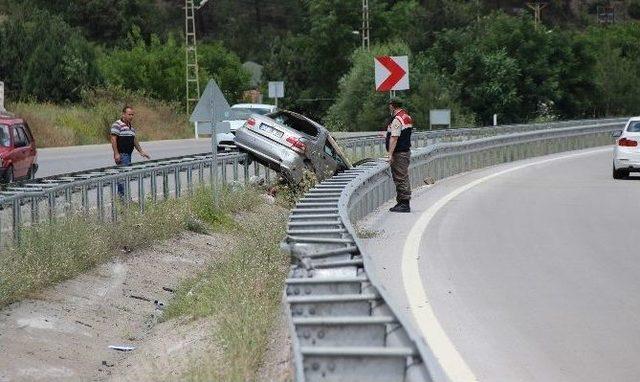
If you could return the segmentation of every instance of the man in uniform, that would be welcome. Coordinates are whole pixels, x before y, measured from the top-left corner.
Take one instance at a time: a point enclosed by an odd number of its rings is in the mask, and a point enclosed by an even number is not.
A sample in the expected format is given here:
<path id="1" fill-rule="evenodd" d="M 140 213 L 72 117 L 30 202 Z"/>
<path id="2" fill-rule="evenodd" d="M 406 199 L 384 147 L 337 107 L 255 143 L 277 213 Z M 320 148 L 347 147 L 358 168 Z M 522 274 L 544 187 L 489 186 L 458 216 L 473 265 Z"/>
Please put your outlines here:
<path id="1" fill-rule="evenodd" d="M 133 108 L 129 106 L 125 106 L 122 111 L 121 118 L 113 123 L 110 130 L 111 143 L 113 151 L 114 159 L 115 163 L 120 166 L 129 166 L 131 163 L 131 157 L 134 147 L 146 160 L 151 158 L 140 146 L 136 138 L 136 132 L 132 125 L 134 114 Z M 117 189 L 119 197 L 124 197 L 124 184 L 118 182 Z"/>
<path id="2" fill-rule="evenodd" d="M 402 102 L 398 99 L 394 98 L 389 101 L 389 110 L 392 118 L 387 127 L 386 140 L 386 145 L 388 156 L 394 182 L 396 186 L 397 198 L 396 196 L 397 204 L 389 210 L 392 212 L 399 212 L 406 213 L 410 212 L 411 186 L 409 178 L 409 170 L 412 127 L 412 120 L 407 111 L 402 108 Z"/>

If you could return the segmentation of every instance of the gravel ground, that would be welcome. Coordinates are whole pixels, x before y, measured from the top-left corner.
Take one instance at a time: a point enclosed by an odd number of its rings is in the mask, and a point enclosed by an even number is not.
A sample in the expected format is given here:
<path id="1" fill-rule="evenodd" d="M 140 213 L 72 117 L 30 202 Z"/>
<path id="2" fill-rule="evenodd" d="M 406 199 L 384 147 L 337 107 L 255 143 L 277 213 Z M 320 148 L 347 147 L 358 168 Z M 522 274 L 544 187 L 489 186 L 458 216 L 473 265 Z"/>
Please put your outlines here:
<path id="1" fill-rule="evenodd" d="M 165 303 L 172 298 L 172 290 L 184 278 L 195 273 L 204 266 L 220 259 L 237 245 L 237 239 L 228 234 L 200 235 L 187 232 L 180 237 L 134 253 L 126 254 L 76 278 L 62 283 L 31 298 L 11 305 L 0 312 L 0 381 L 150 381 L 179 379 L 182 374 L 205 358 L 209 363 L 222 355 L 213 338 L 216 323 L 211 319 L 189 320 L 184 318 L 157 323 L 163 311 L 157 308 L 156 300 Z M 277 323 L 270 342 L 270 350 L 260 375 L 264 374 L 264 380 L 289 380 L 290 363 L 288 333 L 283 323 Z M 135 350 L 125 352 L 109 349 L 110 345 L 134 346 Z"/>

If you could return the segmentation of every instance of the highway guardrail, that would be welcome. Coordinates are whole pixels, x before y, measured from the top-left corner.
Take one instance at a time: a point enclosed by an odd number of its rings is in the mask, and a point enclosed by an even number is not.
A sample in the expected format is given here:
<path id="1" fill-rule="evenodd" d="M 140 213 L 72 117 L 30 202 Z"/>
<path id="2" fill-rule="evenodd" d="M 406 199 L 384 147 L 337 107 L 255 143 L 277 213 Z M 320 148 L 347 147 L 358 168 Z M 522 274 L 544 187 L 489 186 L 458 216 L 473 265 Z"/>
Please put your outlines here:
<path id="1" fill-rule="evenodd" d="M 289 218 L 287 237 L 281 245 L 292 257 L 293 263 L 283 294 L 292 340 L 296 381 L 301 382 L 330 381 L 452 381 L 450 375 L 442 366 L 429 345 L 429 338 L 424 338 L 414 328 L 413 319 L 406 310 L 396 305 L 371 269 L 375 269 L 375 258 L 363 252 L 354 224 L 396 195 L 388 163 L 379 159 L 333 177 L 317 185 L 298 201 Z M 410 172 L 412 187 L 420 187 L 428 176 L 436 180 L 456 174 L 502 163 L 560 152 L 610 144 L 612 131 L 621 129 L 626 119 L 569 123 L 552 129 L 524 129 L 516 133 L 459 142 L 439 142 L 413 151 Z"/>

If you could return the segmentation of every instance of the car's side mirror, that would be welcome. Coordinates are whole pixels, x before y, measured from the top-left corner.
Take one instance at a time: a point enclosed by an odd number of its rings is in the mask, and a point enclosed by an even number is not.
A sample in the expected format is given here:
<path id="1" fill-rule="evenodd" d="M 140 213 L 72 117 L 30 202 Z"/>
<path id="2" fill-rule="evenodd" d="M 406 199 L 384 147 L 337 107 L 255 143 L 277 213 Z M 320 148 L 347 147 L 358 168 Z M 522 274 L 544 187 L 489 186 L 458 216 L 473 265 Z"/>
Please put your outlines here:
<path id="1" fill-rule="evenodd" d="M 613 131 L 611 134 L 612 137 L 614 138 L 618 138 L 622 135 L 622 131 L 620 130 L 616 130 L 618 131 Z"/>

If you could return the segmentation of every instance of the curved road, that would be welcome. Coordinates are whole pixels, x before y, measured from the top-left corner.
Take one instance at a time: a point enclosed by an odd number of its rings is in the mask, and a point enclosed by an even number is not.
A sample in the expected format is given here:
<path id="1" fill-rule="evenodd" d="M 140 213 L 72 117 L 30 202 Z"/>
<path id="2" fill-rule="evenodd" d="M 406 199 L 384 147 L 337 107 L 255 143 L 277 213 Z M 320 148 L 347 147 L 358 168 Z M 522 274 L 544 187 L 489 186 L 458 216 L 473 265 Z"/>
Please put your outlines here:
<path id="1" fill-rule="evenodd" d="M 611 148 L 601 148 L 550 156 L 498 166 L 450 178 L 415 192 L 410 215 L 380 213 L 364 222 L 366 228 L 381 231 L 376 237 L 366 240 L 365 248 L 376 257 L 376 272 L 384 279 L 385 286 L 404 307 L 418 329 L 431 333 L 435 353 L 455 380 L 505 381 L 640 381 L 640 241 L 640 178 L 618 181 L 611 179 Z"/>

